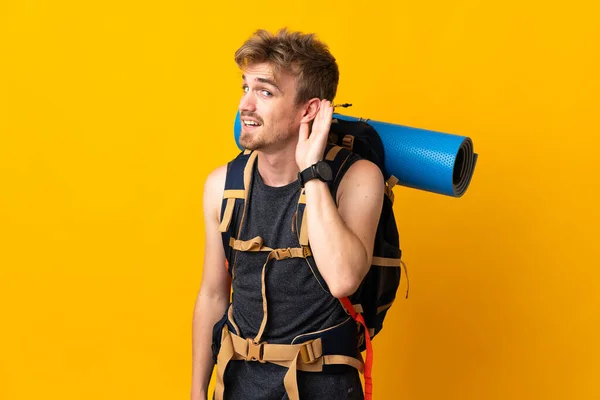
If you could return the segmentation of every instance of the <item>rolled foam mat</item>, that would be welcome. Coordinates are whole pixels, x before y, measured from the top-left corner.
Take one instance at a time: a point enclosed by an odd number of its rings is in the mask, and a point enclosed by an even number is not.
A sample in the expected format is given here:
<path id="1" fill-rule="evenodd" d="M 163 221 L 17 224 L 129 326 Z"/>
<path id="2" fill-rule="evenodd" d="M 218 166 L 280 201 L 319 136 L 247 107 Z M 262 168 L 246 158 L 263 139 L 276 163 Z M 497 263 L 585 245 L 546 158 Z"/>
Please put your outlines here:
<path id="1" fill-rule="evenodd" d="M 375 129 L 381 138 L 385 152 L 384 159 L 385 168 L 388 175 L 393 175 L 399 180 L 398 184 L 407 187 L 454 197 L 461 197 L 467 189 L 471 181 L 478 156 L 474 151 L 472 140 L 468 137 L 371 120 L 367 120 L 335 113 L 332 118 L 351 121 L 365 121 Z M 239 140 L 241 125 L 238 112 L 235 119 L 234 134 L 237 145 L 240 149 Z"/>

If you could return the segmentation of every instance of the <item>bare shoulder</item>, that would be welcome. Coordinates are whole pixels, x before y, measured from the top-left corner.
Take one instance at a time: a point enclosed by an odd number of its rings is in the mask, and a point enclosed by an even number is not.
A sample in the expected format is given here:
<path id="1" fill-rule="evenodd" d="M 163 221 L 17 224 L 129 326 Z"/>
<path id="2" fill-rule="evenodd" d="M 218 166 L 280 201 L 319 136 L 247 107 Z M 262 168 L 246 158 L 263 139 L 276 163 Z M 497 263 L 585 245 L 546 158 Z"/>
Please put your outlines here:
<path id="1" fill-rule="evenodd" d="M 218 228 L 219 226 L 220 212 L 227 171 L 227 165 L 216 168 L 210 172 L 204 183 L 203 207 L 205 218 L 205 241 L 204 260 L 202 276 L 202 282 L 200 292 L 212 299 L 218 300 L 220 304 L 226 304 L 229 299 L 230 284 L 229 276 L 225 267 L 225 255 L 222 243 L 222 238 Z"/>
<path id="2" fill-rule="evenodd" d="M 338 204 L 342 202 L 353 202 L 358 200 L 362 202 L 364 198 L 369 198 L 376 202 L 381 201 L 384 191 L 384 178 L 381 170 L 376 164 L 368 160 L 362 159 L 355 162 L 348 170 L 343 177 L 338 190 L 337 196 Z"/>
<path id="3" fill-rule="evenodd" d="M 207 215 L 212 215 L 218 219 L 220 214 L 221 202 L 223 196 L 227 172 L 227 165 L 225 164 L 216 168 L 210 172 L 205 181 L 204 186 L 204 210 Z"/>
<path id="4" fill-rule="evenodd" d="M 357 236 L 363 245 L 370 264 L 372 255 L 375 236 L 383 205 L 384 188 L 385 186 L 383 174 L 377 165 L 367 160 L 361 159 L 351 166 L 343 177 L 338 190 L 338 211 L 347 228 Z"/>

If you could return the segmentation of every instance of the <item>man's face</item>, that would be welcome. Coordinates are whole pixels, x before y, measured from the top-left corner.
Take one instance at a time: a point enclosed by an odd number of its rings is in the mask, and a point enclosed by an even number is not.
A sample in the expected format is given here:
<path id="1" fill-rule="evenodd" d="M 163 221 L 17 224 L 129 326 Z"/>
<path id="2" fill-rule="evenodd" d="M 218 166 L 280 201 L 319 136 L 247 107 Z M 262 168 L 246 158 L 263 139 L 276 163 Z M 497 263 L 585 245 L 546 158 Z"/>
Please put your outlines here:
<path id="1" fill-rule="evenodd" d="M 241 121 L 241 132 L 239 140 L 242 147 L 252 150 L 278 150 L 297 140 L 302 114 L 302 107 L 298 107 L 295 102 L 296 96 L 296 79 L 286 71 L 281 71 L 275 76 L 272 67 L 267 63 L 262 63 L 247 66 L 243 71 L 243 93 L 239 106 Z"/>

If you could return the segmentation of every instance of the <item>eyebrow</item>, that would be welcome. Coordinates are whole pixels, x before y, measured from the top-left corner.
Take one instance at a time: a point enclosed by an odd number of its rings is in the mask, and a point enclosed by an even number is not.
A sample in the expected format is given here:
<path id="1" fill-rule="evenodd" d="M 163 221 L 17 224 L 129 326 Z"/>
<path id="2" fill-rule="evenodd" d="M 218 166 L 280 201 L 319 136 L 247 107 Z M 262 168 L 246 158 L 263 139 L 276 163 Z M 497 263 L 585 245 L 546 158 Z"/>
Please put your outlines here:
<path id="1" fill-rule="evenodd" d="M 268 84 L 276 88 L 279 92 L 283 93 L 283 92 L 277 85 L 273 79 L 257 77 L 259 78 L 254 79 L 259 82 Z M 245 80 L 247 80 L 246 79 L 245 75 L 242 75 L 242 79 Z"/>

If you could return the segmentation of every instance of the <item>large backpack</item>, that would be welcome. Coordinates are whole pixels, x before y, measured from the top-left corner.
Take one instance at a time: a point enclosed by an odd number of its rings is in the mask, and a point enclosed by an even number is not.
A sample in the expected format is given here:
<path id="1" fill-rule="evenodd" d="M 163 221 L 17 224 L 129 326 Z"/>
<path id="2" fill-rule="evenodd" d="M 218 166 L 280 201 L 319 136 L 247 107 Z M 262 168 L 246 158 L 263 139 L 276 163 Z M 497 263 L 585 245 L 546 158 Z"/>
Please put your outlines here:
<path id="1" fill-rule="evenodd" d="M 387 172 L 385 168 L 385 154 L 382 142 L 376 130 L 366 121 L 350 121 L 339 119 L 334 119 L 331 125 L 329 142 L 342 149 L 330 163 L 333 171 L 345 169 L 343 165 L 348 153 L 352 152 L 376 164 L 382 172 L 385 180 L 385 194 L 375 239 L 372 264 L 366 276 L 356 292 L 349 297 L 350 302 L 355 310 L 363 316 L 370 340 L 382 330 L 382 326 L 388 310 L 396 298 L 396 293 L 400 283 L 401 267 L 407 268 L 401 258 L 402 253 L 399 242 L 399 235 L 393 210 L 394 197 L 393 188 L 398 182 L 397 178 Z M 334 199 L 339 181 L 333 185 L 333 194 Z M 361 351 L 365 350 L 367 344 L 363 342 L 361 346 Z"/>
<path id="2" fill-rule="evenodd" d="M 340 182 L 352 163 L 348 162 L 353 153 L 376 164 L 382 171 L 385 181 L 385 194 L 375 239 L 372 264 L 362 283 L 354 294 L 340 300 L 345 309 L 361 326 L 358 347 L 359 352 L 366 351 L 366 359 L 364 365 L 365 391 L 367 400 L 372 392 L 371 372 L 373 359 L 371 339 L 377 335 L 382 328 L 387 313 L 395 299 L 401 276 L 401 266 L 406 267 L 401 259 L 398 231 L 392 207 L 394 200 L 393 188 L 399 180 L 385 171 L 383 143 L 375 129 L 365 121 L 348 121 L 334 118 L 331 125 L 328 144 L 325 151 L 324 159 L 332 169 L 334 180 L 329 186 L 334 200 Z M 232 245 L 233 239 L 238 238 L 243 222 L 256 152 L 245 150 L 229 163 L 222 208 L 220 230 L 226 257 L 226 264 L 230 274 L 236 273 L 228 266 L 234 266 L 237 252 Z M 295 255 L 306 258 L 308 264 L 323 287 L 327 290 L 327 284 L 321 276 L 310 251 L 306 223 L 304 189 L 300 196 L 293 226 L 304 254 Z M 259 248 L 263 244 L 256 244 Z"/>

